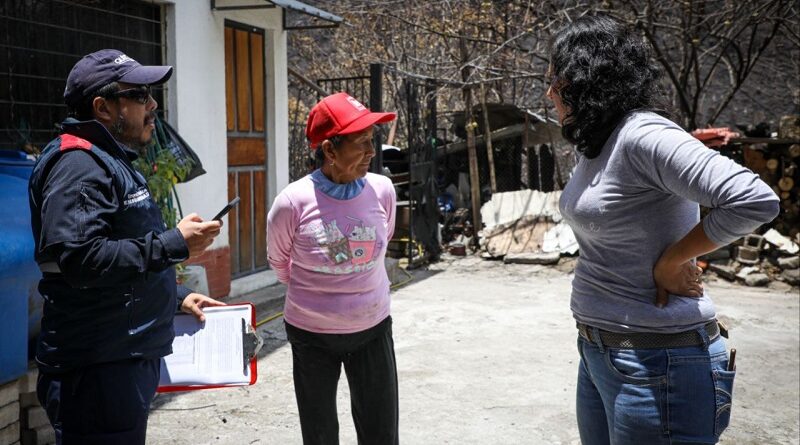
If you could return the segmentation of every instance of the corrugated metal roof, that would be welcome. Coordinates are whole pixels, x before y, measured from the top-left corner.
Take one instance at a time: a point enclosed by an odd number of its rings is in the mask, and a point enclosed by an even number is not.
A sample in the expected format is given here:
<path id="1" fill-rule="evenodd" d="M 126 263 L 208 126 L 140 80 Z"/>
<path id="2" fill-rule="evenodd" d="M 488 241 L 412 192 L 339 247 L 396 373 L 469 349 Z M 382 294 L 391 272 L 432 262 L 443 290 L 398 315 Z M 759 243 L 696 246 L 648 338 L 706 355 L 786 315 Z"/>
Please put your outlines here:
<path id="1" fill-rule="evenodd" d="M 302 13 L 313 16 L 318 18 L 338 25 L 343 22 L 343 18 L 296 0 L 266 0 L 279 7 Z"/>

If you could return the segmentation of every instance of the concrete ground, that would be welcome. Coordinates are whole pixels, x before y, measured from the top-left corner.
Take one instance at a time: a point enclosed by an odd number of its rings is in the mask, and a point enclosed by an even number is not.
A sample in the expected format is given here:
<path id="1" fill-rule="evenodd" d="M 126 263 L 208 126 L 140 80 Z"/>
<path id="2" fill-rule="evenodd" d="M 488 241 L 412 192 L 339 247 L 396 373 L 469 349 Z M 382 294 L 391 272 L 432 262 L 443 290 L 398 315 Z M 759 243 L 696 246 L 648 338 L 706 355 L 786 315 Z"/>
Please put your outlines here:
<path id="1" fill-rule="evenodd" d="M 554 268 L 540 266 L 510 265 L 470 257 L 444 260 L 425 271 L 415 271 L 413 281 L 393 293 L 394 334 L 399 374 L 401 444 L 579 444 L 574 411 L 575 383 L 579 358 L 575 348 L 576 332 L 569 310 L 570 262 Z M 800 308 L 797 288 L 750 288 L 712 279 L 708 283 L 720 315 L 731 325 L 731 344 L 738 352 L 732 424 L 722 436 L 721 444 L 800 444 Z M 291 376 L 291 353 L 280 318 L 259 327 L 266 341 L 259 363 L 259 382 L 253 386 L 157 396 L 149 424 L 149 444 L 302 444 Z M 339 393 L 340 443 L 356 444 L 349 406 L 349 393 L 343 372 Z M 283 288 L 275 286 L 262 295 L 261 315 L 276 310 Z"/>

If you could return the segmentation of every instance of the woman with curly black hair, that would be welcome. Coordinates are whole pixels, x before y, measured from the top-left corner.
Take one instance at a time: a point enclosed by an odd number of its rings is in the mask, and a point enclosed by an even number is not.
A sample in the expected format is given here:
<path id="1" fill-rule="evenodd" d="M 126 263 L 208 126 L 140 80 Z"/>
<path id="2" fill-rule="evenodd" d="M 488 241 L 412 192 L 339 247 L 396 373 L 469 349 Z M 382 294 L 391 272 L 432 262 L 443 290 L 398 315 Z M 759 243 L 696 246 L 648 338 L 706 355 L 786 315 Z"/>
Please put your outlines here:
<path id="1" fill-rule="evenodd" d="M 706 147 L 659 112 L 659 71 L 650 58 L 650 48 L 639 35 L 609 17 L 587 16 L 574 21 L 557 34 L 552 44 L 548 96 L 554 103 L 566 138 L 576 145 L 580 159 L 560 199 L 561 212 L 574 231 L 581 250 L 571 294 L 571 308 L 579 330 L 578 347 L 581 358 L 577 391 L 577 419 L 583 444 L 647 445 L 689 443 L 715 443 L 729 422 L 734 368 L 726 352 L 712 301 L 704 288 L 694 258 L 730 243 L 776 217 L 778 210 L 778 198 L 758 176 Z M 711 209 L 701 221 L 698 204 Z"/>

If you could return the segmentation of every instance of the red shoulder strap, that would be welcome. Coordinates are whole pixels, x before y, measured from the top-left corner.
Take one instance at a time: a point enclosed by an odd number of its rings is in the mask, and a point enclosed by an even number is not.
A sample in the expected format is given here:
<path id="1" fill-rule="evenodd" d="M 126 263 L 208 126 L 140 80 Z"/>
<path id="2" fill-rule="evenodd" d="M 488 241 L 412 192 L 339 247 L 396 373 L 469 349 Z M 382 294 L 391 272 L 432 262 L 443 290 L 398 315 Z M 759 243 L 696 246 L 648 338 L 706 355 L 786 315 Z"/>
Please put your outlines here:
<path id="1" fill-rule="evenodd" d="M 61 137 L 60 147 L 60 151 L 63 151 L 69 149 L 77 148 L 85 150 L 90 150 L 92 145 L 89 141 L 70 134 L 62 134 Z"/>

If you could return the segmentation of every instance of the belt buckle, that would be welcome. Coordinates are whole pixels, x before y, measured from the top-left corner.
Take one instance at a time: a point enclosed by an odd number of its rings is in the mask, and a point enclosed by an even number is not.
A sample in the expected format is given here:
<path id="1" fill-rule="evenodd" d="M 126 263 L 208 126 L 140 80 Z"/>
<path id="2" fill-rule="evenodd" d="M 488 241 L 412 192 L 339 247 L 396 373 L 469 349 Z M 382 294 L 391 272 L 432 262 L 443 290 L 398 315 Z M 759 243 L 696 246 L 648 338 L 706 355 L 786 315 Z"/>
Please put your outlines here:
<path id="1" fill-rule="evenodd" d="M 719 330 L 719 334 L 723 337 L 727 339 L 729 338 L 729 330 L 726 324 L 721 320 L 717 319 L 716 322 L 718 326 Z"/>
<path id="2" fill-rule="evenodd" d="M 586 324 L 578 323 L 577 327 L 579 331 L 579 335 L 589 342 L 592 342 L 592 338 L 591 340 L 589 329 L 588 331 Z"/>

